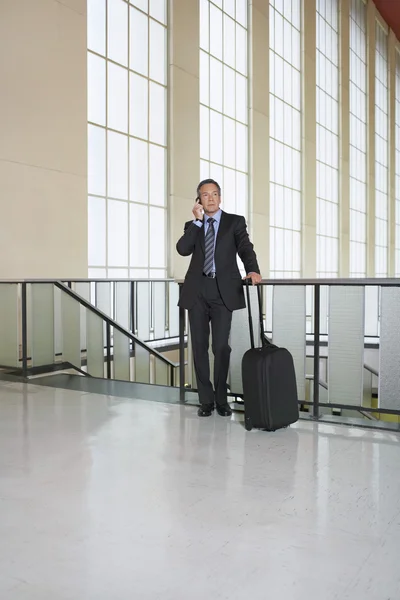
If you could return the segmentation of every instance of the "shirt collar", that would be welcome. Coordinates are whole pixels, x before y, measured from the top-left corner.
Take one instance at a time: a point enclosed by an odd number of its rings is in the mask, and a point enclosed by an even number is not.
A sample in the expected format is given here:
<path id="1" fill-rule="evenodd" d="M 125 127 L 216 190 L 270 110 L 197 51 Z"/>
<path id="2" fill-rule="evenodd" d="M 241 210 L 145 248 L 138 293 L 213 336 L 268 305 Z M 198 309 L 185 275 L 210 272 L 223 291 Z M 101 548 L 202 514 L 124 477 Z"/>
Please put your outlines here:
<path id="1" fill-rule="evenodd" d="M 221 219 L 222 211 L 220 208 L 217 213 L 213 215 L 213 217 L 218 223 L 219 224 Z M 207 216 L 206 223 L 207 221 L 207 225 L 210 217 Z"/>

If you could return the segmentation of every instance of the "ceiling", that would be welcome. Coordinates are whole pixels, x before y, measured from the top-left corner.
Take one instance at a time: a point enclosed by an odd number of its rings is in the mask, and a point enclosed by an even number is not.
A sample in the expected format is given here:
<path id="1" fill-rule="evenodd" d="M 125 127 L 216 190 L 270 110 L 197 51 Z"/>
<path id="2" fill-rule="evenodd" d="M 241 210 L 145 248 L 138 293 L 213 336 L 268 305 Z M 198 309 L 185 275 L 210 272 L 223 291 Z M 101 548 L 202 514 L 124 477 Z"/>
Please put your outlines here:
<path id="1" fill-rule="evenodd" d="M 400 40 L 400 0 L 374 0 L 375 4 L 381 15 L 386 22 L 389 26 L 394 32 L 398 40 Z"/>

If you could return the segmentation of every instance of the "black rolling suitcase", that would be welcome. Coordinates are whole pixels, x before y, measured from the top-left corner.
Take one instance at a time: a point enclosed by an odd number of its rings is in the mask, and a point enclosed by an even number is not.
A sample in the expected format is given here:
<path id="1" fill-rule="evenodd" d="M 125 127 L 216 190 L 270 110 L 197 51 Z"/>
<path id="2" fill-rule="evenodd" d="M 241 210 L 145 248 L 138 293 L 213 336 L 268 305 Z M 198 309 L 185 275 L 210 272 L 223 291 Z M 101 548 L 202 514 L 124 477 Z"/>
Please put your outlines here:
<path id="1" fill-rule="evenodd" d="M 257 428 L 272 431 L 286 427 L 298 420 L 299 416 L 297 388 L 296 379 L 292 355 L 287 349 L 275 346 L 267 339 L 264 332 L 262 312 L 261 293 L 259 286 L 257 287 L 262 347 L 255 348 L 253 327 L 251 312 L 249 287 L 247 283 L 246 288 L 251 347 L 244 355 L 242 361 L 242 375 L 245 413 L 245 428 L 249 431 L 253 428 Z"/>

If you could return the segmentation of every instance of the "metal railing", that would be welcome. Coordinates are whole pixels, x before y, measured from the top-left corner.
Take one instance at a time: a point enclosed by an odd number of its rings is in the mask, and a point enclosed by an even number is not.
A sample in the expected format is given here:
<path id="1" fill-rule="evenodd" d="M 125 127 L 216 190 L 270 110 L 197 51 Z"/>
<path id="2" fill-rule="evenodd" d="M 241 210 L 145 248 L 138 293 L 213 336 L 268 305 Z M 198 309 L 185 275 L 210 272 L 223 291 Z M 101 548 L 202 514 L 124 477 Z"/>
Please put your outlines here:
<path id="1" fill-rule="evenodd" d="M 178 365 L 153 348 L 77 293 L 67 285 L 55 280 L 0 281 L 0 299 L 3 309 L 0 315 L 0 362 L 1 368 L 26 377 L 56 369 L 63 370 L 71 368 L 83 375 L 173 386 Z"/>
<path id="2" fill-rule="evenodd" d="M 310 407 L 312 418 L 319 420 L 334 409 L 354 412 L 355 416 L 373 414 L 384 420 L 388 416 L 400 423 L 400 279 L 279 279 L 262 281 L 264 316 L 266 327 L 275 344 L 289 348 L 294 357 L 299 391 L 299 404 Z M 243 397 L 239 378 L 243 353 L 249 346 L 246 311 L 234 311 L 232 323 L 231 344 L 232 348 L 229 383 L 229 394 L 232 399 Z M 371 315 L 366 315 L 371 296 L 379 299 L 379 323 L 377 329 L 379 335 L 375 340 L 376 351 L 380 354 L 380 371 L 365 364 L 364 355 L 366 343 L 371 336 Z M 185 311 L 180 309 L 180 354 L 187 357 L 190 363 L 190 335 L 186 346 Z M 378 379 L 378 397 L 377 406 L 372 406 L 372 376 Z M 184 400 L 188 385 L 181 369 L 180 374 L 180 400 Z M 308 375 L 306 371 L 307 347 L 312 349 L 313 373 Z M 308 321 L 310 296 L 313 301 L 313 319 L 311 328 Z M 327 360 L 327 378 L 321 377 L 321 359 Z M 310 398 L 306 397 L 306 381 L 311 385 Z M 189 389 L 196 391 L 194 374 Z M 327 353 L 324 357 L 321 352 L 323 347 Z M 257 331 L 257 321 L 253 326 Z M 367 377 L 371 379 L 366 386 Z"/>
<path id="3" fill-rule="evenodd" d="M 28 375 L 46 370 L 50 365 L 72 367 L 81 374 L 139 382 L 178 386 L 180 401 L 185 401 L 186 390 L 196 388 L 186 311 L 177 308 L 180 282 L 170 280 L 99 280 L 81 279 L 62 283 L 54 280 L 0 281 L 0 366 Z M 263 280 L 263 307 L 266 329 L 276 344 L 287 347 L 294 356 L 301 405 L 310 407 L 312 417 L 318 420 L 334 408 L 375 415 L 382 419 L 400 417 L 400 330 L 400 279 L 344 279 L 286 280 Z M 241 379 L 241 357 L 249 346 L 247 317 L 244 309 L 233 314 L 231 338 L 232 351 L 229 384 L 232 398 L 242 398 Z M 370 367 L 363 354 L 373 332 L 371 306 L 379 309 L 373 353 L 373 365 L 379 351 L 381 368 Z M 373 382 L 378 388 L 378 399 L 372 401 Z M 163 355 L 164 350 L 171 351 L 170 359 Z"/>

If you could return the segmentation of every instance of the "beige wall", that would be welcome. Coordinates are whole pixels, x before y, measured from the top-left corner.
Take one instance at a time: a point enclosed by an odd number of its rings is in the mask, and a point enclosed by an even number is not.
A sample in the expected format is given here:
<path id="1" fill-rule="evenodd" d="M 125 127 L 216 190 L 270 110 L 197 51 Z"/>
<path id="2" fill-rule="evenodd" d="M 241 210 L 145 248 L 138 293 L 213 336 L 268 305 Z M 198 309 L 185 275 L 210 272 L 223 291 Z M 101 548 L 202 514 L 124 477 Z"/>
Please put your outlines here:
<path id="1" fill-rule="evenodd" d="M 303 182 L 302 205 L 302 276 L 306 278 L 314 278 L 316 274 L 316 233 L 317 229 L 316 170 L 316 35 L 316 0 L 304 0 L 302 19 L 303 42 L 302 47 L 303 89 L 302 106 L 302 168 Z"/>
<path id="2" fill-rule="evenodd" d="M 183 233 L 184 223 L 193 218 L 192 211 L 200 174 L 200 146 L 199 71 L 199 0 L 171 0 L 169 16 L 169 119 L 168 141 L 169 151 L 169 190 L 168 219 L 169 223 L 168 240 L 168 276 L 178 278 L 184 278 L 189 262 L 189 258 L 180 257 L 176 250 L 176 242 Z"/>
<path id="3" fill-rule="evenodd" d="M 87 189 L 86 60 L 86 0 L 0 0 L 0 79 L 1 83 L 0 116 L 0 278 L 34 278 L 87 277 Z"/>
<path id="4" fill-rule="evenodd" d="M 350 56 L 349 52 L 350 40 L 350 0 L 340 0 L 339 9 L 339 25 L 340 29 L 339 48 L 340 65 L 339 78 L 339 128 L 340 132 L 339 149 L 339 238 L 339 277 L 349 277 L 350 269 L 350 128 Z"/>
<path id="5" fill-rule="evenodd" d="M 250 128 L 250 171 L 249 175 L 250 185 L 250 193 L 248 227 L 256 252 L 261 273 L 264 278 L 269 277 L 270 257 L 270 237 L 269 233 L 270 219 L 270 181 L 269 130 L 269 62 L 266 58 L 269 52 L 269 4 L 263 0 L 250 0 L 250 7 L 249 31 L 251 48 L 250 55 L 250 75 L 249 82 L 251 87 L 249 96 Z"/>

